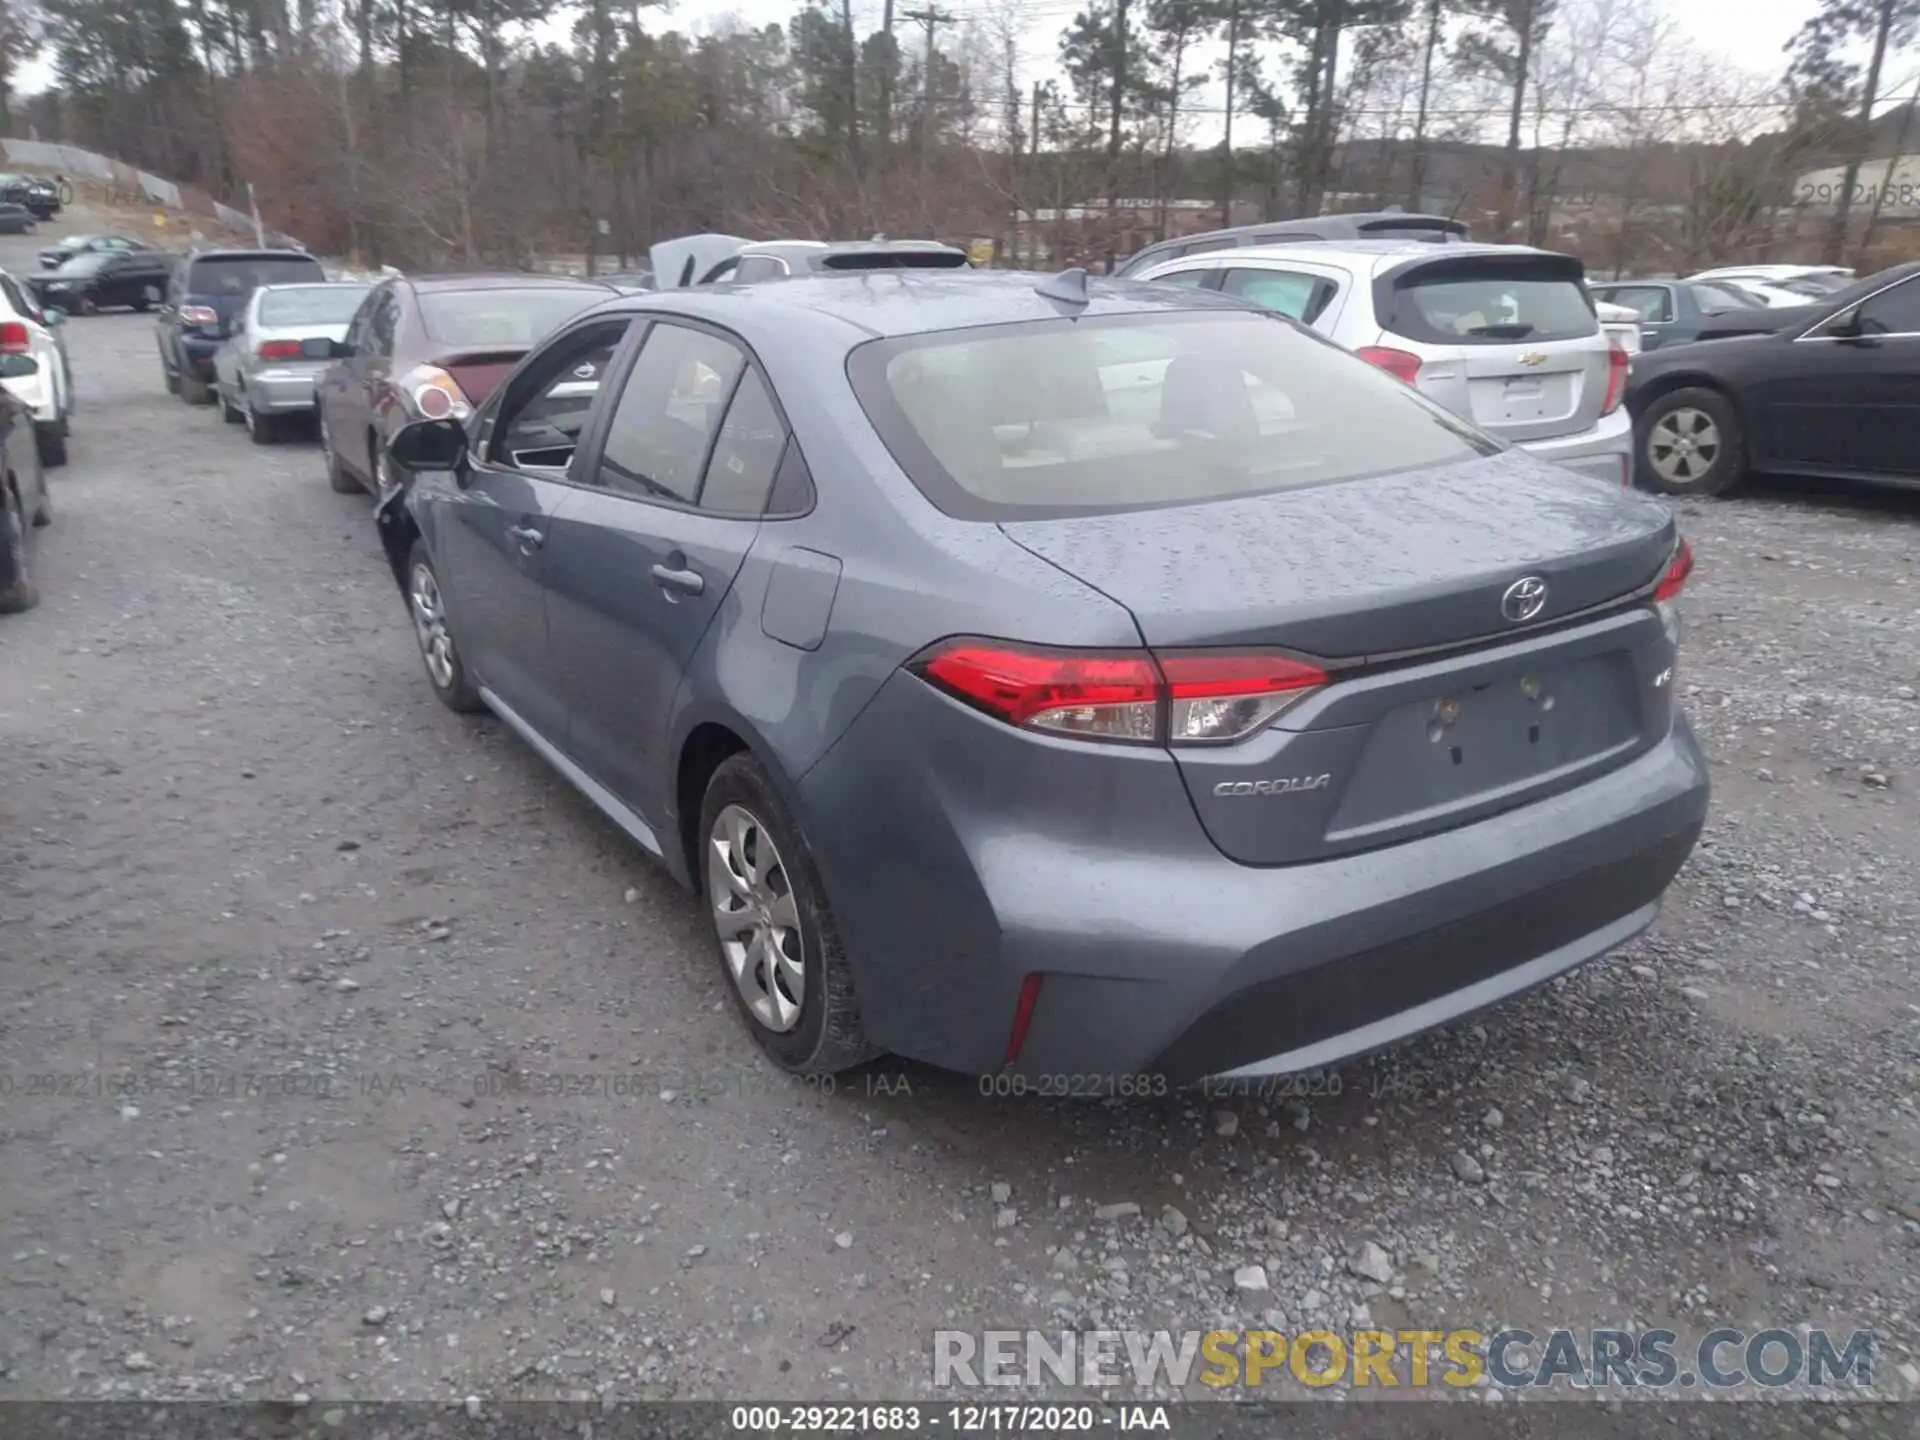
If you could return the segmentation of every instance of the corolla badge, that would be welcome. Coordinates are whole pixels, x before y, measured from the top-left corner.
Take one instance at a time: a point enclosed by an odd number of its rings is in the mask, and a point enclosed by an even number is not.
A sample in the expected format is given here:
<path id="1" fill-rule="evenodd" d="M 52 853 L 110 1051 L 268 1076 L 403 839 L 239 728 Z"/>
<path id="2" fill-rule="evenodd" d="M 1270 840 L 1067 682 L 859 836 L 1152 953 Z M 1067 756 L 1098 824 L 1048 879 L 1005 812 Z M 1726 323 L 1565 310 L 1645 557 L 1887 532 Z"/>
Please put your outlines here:
<path id="1" fill-rule="evenodd" d="M 1213 787 L 1213 794 L 1221 797 L 1266 796 L 1287 794 L 1324 788 L 1330 783 L 1330 774 L 1324 774 L 1252 781 L 1223 781 Z"/>
<path id="2" fill-rule="evenodd" d="M 1544 608 L 1547 590 L 1545 581 L 1537 576 L 1526 576 L 1512 583 L 1503 593 L 1500 604 L 1503 616 L 1510 622 L 1521 623 L 1535 618 Z"/>

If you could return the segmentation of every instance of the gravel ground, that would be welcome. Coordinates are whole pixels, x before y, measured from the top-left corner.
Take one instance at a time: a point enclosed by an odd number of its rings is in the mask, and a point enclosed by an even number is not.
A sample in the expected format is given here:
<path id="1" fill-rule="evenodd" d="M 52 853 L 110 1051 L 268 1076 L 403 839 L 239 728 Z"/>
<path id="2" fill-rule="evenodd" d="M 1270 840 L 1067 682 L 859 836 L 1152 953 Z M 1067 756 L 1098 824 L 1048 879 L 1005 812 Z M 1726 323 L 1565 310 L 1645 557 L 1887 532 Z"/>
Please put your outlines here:
<path id="1" fill-rule="evenodd" d="M 1679 681 L 1717 770 L 1714 817 L 1655 929 L 1621 954 L 1472 1022 L 1340 1073 L 1338 1093 L 1100 1103 L 982 1097 L 974 1081 L 884 1062 L 828 1087 L 774 1075 L 735 1024 L 696 909 L 501 725 L 463 722 L 431 699 L 363 500 L 329 493 L 310 442 L 267 449 L 164 394 L 147 319 L 77 319 L 68 333 L 82 405 L 54 528 L 37 535 L 42 607 L 0 627 L 0 1397 L 905 1397 L 926 1392 L 935 1328 L 1346 1324 L 1874 1328 L 1882 1389 L 1920 1387 L 1920 1070 L 1920 853 L 1913 758 L 1920 729 L 1920 496 L 1782 485 L 1683 510 L 1698 556 Z M 34 242 L 4 241 L 0 262 L 23 269 Z"/>

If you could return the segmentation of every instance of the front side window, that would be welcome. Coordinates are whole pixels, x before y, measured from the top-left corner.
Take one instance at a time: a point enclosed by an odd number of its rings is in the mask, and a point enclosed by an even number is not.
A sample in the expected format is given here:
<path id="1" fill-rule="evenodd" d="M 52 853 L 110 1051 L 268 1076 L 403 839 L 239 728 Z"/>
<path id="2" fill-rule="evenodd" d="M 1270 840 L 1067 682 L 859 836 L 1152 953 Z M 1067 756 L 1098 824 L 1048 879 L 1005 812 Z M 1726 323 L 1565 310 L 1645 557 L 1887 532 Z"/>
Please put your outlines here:
<path id="1" fill-rule="evenodd" d="M 1250 313 L 1196 312 L 1039 322 L 871 341 L 853 351 L 848 372 L 867 416 L 904 470 L 935 506 L 960 518 L 991 520 L 1108 513 L 1303 487 L 1457 462 L 1496 451 L 1500 446 L 1383 372 L 1302 330 Z"/>
<path id="2" fill-rule="evenodd" d="M 1910 334 L 1920 333 L 1920 285 L 1910 280 L 1869 299 L 1860 309 L 1860 333 L 1867 335 Z"/>
<path id="3" fill-rule="evenodd" d="M 661 498 L 692 504 L 697 502 L 707 458 L 720 429 L 729 400 L 746 364 L 739 348 L 708 333 L 673 324 L 656 324 L 647 336 L 614 413 L 603 450 L 599 481 L 612 490 L 646 498 Z"/>
<path id="4" fill-rule="evenodd" d="M 493 461 L 516 468 L 559 472 L 569 467 L 607 369 L 630 323 L 624 316 L 617 321 L 587 325 L 545 353 L 531 372 L 517 378 L 513 391 L 503 398 L 491 448 Z"/>
<path id="5" fill-rule="evenodd" d="M 1336 291 L 1334 285 L 1323 278 L 1296 272 L 1262 268 L 1229 270 L 1224 277 L 1222 289 L 1262 307 L 1310 325 L 1325 309 Z"/>
<path id="6" fill-rule="evenodd" d="M 787 273 L 787 268 L 783 262 L 776 258 L 768 256 L 752 256 L 741 260 L 730 278 L 738 283 L 780 278 Z"/>

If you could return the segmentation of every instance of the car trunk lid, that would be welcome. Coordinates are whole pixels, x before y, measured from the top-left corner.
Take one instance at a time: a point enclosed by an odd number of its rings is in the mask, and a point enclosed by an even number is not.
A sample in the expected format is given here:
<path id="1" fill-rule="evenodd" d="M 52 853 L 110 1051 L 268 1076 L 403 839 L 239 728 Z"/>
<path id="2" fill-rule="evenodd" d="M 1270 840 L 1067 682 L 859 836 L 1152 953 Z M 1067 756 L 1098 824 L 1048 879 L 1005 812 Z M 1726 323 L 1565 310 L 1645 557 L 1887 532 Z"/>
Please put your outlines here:
<path id="1" fill-rule="evenodd" d="M 477 406 L 484 402 L 491 392 L 519 363 L 526 353 L 526 348 L 492 347 L 485 349 L 444 352 L 429 361 L 448 373 L 473 405 Z"/>
<path id="2" fill-rule="evenodd" d="M 1412 340 L 1421 364 L 1414 382 L 1423 393 L 1489 432 L 1516 444 L 1550 439 L 1590 429 L 1602 416 L 1609 383 L 1609 342 L 1583 286 L 1584 269 L 1578 260 L 1545 252 L 1503 251 L 1409 261 L 1394 267 L 1375 280 L 1376 311 L 1383 327 L 1377 345 L 1391 349 Z"/>
<path id="3" fill-rule="evenodd" d="M 1571 785 L 1629 759 L 1657 740 L 1670 723 L 1670 691 L 1659 673 L 1671 666 L 1671 635 L 1650 606 L 1609 606 L 1656 582 L 1674 552 L 1675 528 L 1665 509 L 1513 452 L 1458 465 L 1205 505 L 1000 525 L 1010 538 L 1128 608 L 1154 652 L 1276 649 L 1325 662 L 1332 681 L 1244 742 L 1173 747 L 1198 815 L 1222 851 L 1245 864 L 1292 864 L 1430 833 Z"/>

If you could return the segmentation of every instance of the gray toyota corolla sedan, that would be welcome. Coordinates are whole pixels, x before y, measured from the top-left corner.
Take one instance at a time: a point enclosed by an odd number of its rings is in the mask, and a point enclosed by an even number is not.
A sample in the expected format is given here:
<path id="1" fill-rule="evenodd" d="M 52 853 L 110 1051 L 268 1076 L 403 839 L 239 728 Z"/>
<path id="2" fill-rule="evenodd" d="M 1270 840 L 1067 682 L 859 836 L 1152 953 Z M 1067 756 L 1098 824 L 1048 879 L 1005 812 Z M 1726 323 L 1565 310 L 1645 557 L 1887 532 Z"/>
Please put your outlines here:
<path id="1" fill-rule="evenodd" d="M 981 272 L 895 272 L 627 296 L 575 317 L 531 353 L 468 421 L 419 421 L 395 434 L 392 454 L 416 478 L 380 506 L 381 531 L 438 695 L 456 710 L 493 710 L 705 903 L 730 993 L 765 1053 L 791 1071 L 827 1073 L 888 1050 L 963 1071 L 1057 1078 L 1093 1092 L 1295 1072 L 1375 1048 L 1531 987 L 1618 945 L 1648 925 L 1704 823 L 1707 769 L 1675 702 L 1676 600 L 1692 562 L 1664 506 L 1503 447 L 1388 375 L 1285 320 L 1200 291 Z"/>

